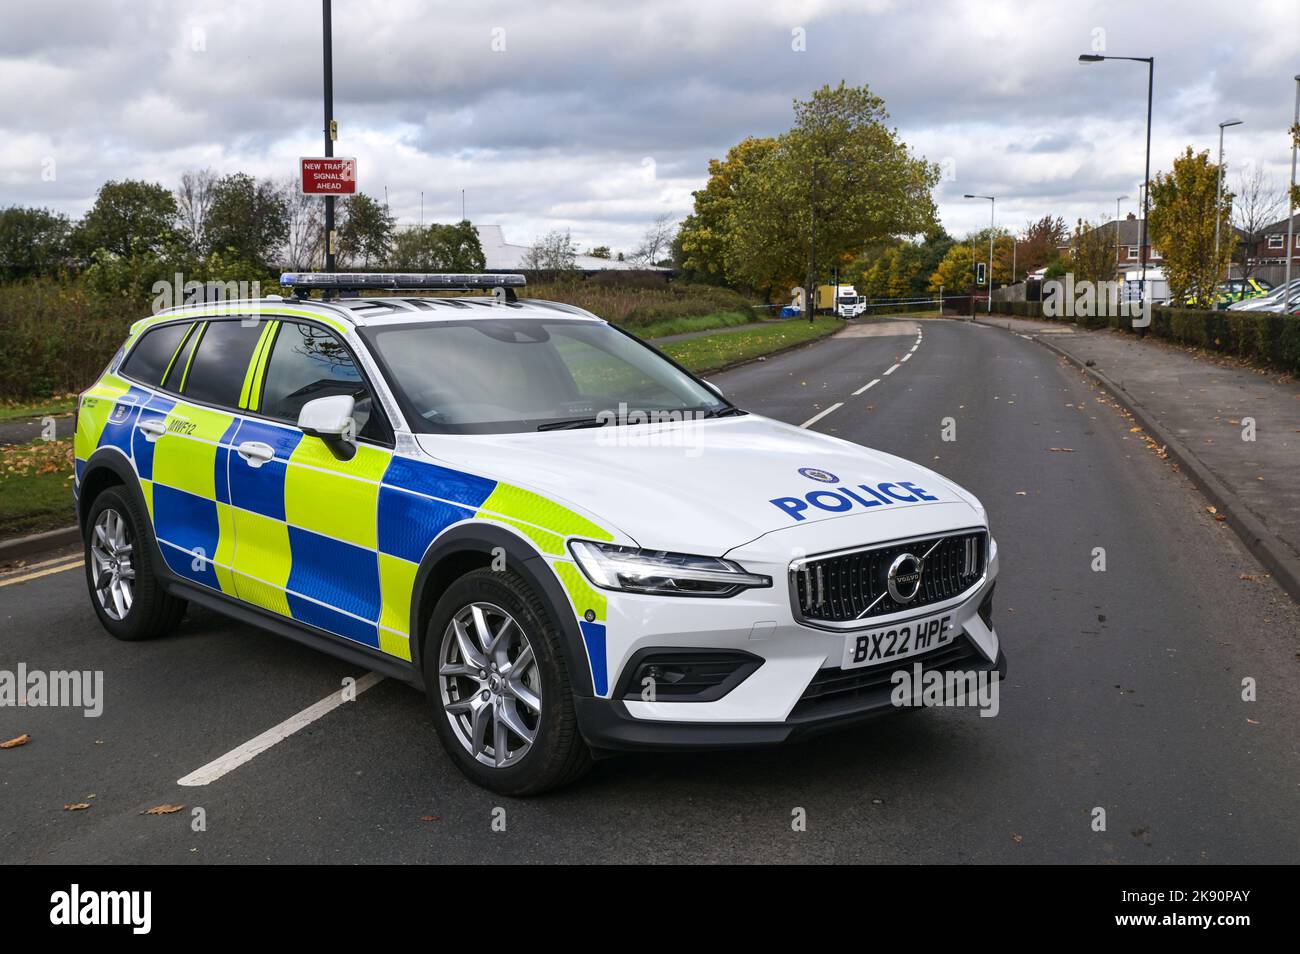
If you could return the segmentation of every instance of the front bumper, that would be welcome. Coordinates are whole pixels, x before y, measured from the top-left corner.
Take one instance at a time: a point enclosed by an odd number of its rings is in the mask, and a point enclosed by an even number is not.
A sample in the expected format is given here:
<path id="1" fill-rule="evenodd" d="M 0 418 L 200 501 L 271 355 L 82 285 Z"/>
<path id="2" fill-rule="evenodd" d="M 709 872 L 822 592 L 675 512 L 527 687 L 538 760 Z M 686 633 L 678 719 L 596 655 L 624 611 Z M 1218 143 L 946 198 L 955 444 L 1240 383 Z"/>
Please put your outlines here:
<path id="1" fill-rule="evenodd" d="M 609 601 L 609 696 L 576 699 L 580 730 L 595 750 L 694 749 L 774 744 L 892 712 L 893 673 L 919 664 L 926 671 L 1006 674 L 1006 660 L 991 622 L 980 615 L 980 605 L 991 595 L 999 568 L 996 542 L 990 548 L 984 578 L 950 605 L 938 604 L 874 621 L 858 630 L 829 631 L 800 623 L 794 617 L 783 586 L 753 590 L 727 600 L 679 600 L 621 595 Z M 719 698 L 706 701 L 643 700 L 619 696 L 630 684 L 626 676 L 641 651 L 702 649 L 738 651 L 762 658 L 762 665 Z M 890 663 L 843 670 L 844 642 L 867 630 L 939 613 L 951 616 L 955 638 L 949 645 Z M 780 566 L 741 560 L 746 568 L 784 580 Z"/>

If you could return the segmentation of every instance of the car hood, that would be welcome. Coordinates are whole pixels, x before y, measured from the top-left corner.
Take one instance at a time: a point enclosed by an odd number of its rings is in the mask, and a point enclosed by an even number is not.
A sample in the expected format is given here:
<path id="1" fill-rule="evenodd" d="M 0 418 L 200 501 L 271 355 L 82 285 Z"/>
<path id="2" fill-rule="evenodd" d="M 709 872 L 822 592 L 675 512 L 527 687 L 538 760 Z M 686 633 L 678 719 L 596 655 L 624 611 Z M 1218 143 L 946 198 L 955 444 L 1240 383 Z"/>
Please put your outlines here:
<path id="1" fill-rule="evenodd" d="M 502 435 L 418 435 L 421 450 L 446 465 L 527 488 L 586 515 L 646 548 L 718 555 L 768 533 L 858 515 L 863 540 L 873 539 L 870 516 L 891 514 L 879 522 L 881 531 L 897 526 L 901 511 L 946 504 L 944 522 L 956 527 L 986 523 L 983 509 L 975 498 L 932 471 L 895 456 L 748 413 L 731 418 Z"/>

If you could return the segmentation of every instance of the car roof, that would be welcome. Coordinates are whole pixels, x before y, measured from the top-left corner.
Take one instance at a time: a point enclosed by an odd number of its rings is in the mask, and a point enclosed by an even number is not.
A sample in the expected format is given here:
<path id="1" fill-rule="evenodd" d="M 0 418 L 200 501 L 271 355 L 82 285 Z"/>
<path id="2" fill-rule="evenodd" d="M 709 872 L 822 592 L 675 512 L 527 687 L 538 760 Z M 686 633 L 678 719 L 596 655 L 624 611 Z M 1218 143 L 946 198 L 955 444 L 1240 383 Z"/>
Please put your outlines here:
<path id="1" fill-rule="evenodd" d="M 536 318 L 604 321 L 590 312 L 571 304 L 534 299 L 503 300 L 494 296 L 443 297 L 439 296 L 374 296 L 339 298 L 329 300 L 273 296 L 264 298 L 198 302 L 167 309 L 133 326 L 134 331 L 143 323 L 156 324 L 162 320 L 220 314 L 239 315 L 254 311 L 270 316 L 283 315 L 317 318 L 341 330 L 352 327 L 480 318 Z"/>

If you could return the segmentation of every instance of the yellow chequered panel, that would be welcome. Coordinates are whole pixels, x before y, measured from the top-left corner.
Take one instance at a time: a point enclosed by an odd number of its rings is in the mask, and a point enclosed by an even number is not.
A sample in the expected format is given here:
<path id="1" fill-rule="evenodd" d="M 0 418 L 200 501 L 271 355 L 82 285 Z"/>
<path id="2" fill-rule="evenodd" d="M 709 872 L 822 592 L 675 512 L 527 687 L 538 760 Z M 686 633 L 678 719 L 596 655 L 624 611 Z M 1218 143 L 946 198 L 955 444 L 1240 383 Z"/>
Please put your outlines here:
<path id="1" fill-rule="evenodd" d="M 555 561 L 552 566 L 571 599 L 578 616 L 583 616 L 588 609 L 593 610 L 596 616 L 596 621 L 603 621 L 607 614 L 607 601 L 604 595 L 590 585 L 576 565 L 572 563 Z"/>
<path id="2" fill-rule="evenodd" d="M 379 480 L 387 466 L 392 453 L 367 446 L 359 446 L 355 457 L 349 462 L 339 462 L 320 440 L 305 436 L 292 454 L 286 474 L 285 489 L 286 515 L 288 522 L 294 526 L 372 550 L 378 550 L 377 523 Z"/>
<path id="3" fill-rule="evenodd" d="M 150 480 L 140 479 L 139 482 L 146 504 L 151 521 L 153 517 L 153 482 Z"/>
<path id="4" fill-rule="evenodd" d="M 216 502 L 219 533 L 217 549 L 213 557 L 213 568 L 218 580 L 219 586 L 224 593 L 235 595 L 236 585 L 230 569 L 234 564 L 235 552 L 235 509 L 228 504 Z"/>
<path id="5" fill-rule="evenodd" d="M 559 555 L 565 555 L 565 538 L 522 522 L 505 518 L 496 518 L 496 522 L 510 525 L 518 530 L 534 542 L 537 547 L 544 553 Z"/>
<path id="6" fill-rule="evenodd" d="M 608 542 L 614 538 L 608 531 L 565 507 L 535 493 L 500 482 L 482 505 L 479 516 L 490 517 L 494 514 L 532 524 L 563 537 L 577 536 Z"/>
<path id="7" fill-rule="evenodd" d="M 290 615 L 284 591 L 288 581 L 291 567 L 291 553 L 287 525 L 275 519 L 236 508 L 231 508 L 235 535 L 236 592 L 240 598 L 283 614 Z"/>
<path id="8" fill-rule="evenodd" d="M 380 646 L 380 650 L 385 653 L 407 661 L 412 661 L 409 637 L 394 633 L 380 627 L 378 633 Z"/>
<path id="9" fill-rule="evenodd" d="M 74 451 L 76 456 L 84 460 L 89 458 L 97 448 L 105 426 L 117 399 L 129 390 L 128 383 L 111 375 L 107 375 L 86 391 L 81 400 L 77 417 L 77 429 L 74 438 Z"/>
<path id="10" fill-rule="evenodd" d="M 405 634 L 410 634 L 410 609 L 415 579 L 418 568 L 417 564 L 385 553 L 378 553 L 378 561 L 381 603 L 379 626 Z"/>
<path id="11" fill-rule="evenodd" d="M 215 472 L 216 444 L 225 433 L 234 418 L 231 414 L 182 403 L 178 403 L 166 417 L 167 432 L 156 440 L 154 452 L 153 477 L 155 482 L 191 493 L 205 499 L 215 499 Z"/>

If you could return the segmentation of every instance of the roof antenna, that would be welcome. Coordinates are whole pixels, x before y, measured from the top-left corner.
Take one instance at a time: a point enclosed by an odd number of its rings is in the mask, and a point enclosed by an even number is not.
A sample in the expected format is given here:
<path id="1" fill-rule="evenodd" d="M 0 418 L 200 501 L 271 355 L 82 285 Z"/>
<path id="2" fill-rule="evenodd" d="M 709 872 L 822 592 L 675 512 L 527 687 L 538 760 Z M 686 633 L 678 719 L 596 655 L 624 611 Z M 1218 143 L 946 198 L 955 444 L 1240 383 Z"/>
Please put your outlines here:
<path id="1" fill-rule="evenodd" d="M 497 286 L 492 289 L 493 297 L 498 304 L 511 304 L 518 302 L 518 296 L 513 288 L 501 286 Z"/>

